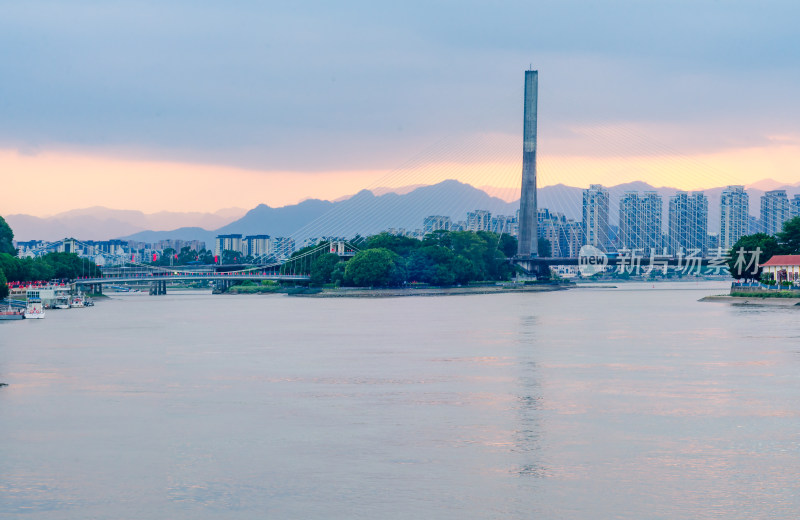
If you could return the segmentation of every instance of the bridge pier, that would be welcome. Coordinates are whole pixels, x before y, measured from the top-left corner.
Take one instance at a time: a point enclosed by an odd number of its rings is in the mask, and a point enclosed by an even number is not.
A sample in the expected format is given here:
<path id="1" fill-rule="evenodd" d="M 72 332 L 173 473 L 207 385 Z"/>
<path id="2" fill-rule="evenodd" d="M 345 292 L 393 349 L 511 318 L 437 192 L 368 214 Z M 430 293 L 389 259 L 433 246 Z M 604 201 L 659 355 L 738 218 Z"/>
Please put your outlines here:
<path id="1" fill-rule="evenodd" d="M 550 267 L 539 259 L 535 258 L 520 258 L 518 257 L 513 259 L 513 263 L 521 268 L 526 276 L 534 276 L 539 280 L 547 280 L 551 278 L 551 274 Z"/>
<path id="2" fill-rule="evenodd" d="M 153 281 L 151 285 L 149 293 L 151 295 L 166 295 L 166 289 L 167 281 Z"/>

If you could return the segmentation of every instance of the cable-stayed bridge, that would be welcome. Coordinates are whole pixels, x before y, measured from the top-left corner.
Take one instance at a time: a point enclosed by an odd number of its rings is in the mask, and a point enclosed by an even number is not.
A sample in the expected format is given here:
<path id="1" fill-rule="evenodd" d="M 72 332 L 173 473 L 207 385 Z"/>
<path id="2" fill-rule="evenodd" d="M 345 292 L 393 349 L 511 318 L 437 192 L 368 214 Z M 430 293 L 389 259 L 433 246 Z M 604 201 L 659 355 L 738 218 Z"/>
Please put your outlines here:
<path id="1" fill-rule="evenodd" d="M 104 286 L 133 285 L 150 286 L 150 293 L 157 295 L 166 294 L 168 283 L 201 281 L 210 282 L 223 289 L 242 281 L 255 281 L 259 282 L 267 280 L 289 282 L 306 282 L 310 280 L 313 262 L 321 255 L 328 253 L 344 257 L 353 257 L 359 248 L 346 241 L 337 241 L 323 244 L 280 262 L 274 261 L 257 264 L 242 264 L 228 265 L 220 264 L 189 266 L 159 266 L 130 261 L 127 257 L 117 258 L 118 265 L 102 269 L 102 276 L 81 276 L 73 282 L 75 286 L 94 293 L 101 293 Z M 60 241 L 49 243 L 41 247 L 52 248 L 66 242 L 81 243 L 72 239 L 65 239 Z M 264 260 L 263 256 L 255 261 Z"/>

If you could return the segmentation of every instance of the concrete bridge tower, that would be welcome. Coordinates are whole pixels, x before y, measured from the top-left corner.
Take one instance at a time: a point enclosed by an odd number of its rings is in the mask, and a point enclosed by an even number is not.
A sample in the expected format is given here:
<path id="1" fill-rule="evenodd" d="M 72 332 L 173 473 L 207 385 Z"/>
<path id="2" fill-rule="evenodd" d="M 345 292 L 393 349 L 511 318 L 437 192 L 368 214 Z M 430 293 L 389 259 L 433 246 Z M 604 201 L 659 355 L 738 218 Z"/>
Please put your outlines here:
<path id="1" fill-rule="evenodd" d="M 538 70 L 526 70 L 525 75 L 524 107 L 523 152 L 523 165 L 518 233 L 518 250 L 517 255 L 520 260 L 538 256 L 537 206 L 536 165 L 537 130 L 538 74 Z"/>

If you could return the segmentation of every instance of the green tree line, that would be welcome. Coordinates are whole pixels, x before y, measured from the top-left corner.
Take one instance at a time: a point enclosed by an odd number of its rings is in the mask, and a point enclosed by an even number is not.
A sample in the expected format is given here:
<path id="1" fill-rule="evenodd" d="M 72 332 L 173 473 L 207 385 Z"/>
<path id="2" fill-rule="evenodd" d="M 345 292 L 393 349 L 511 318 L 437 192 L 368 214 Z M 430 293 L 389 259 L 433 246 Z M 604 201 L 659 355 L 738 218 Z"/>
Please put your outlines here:
<path id="1" fill-rule="evenodd" d="M 409 283 L 418 283 L 445 286 L 463 284 L 476 281 L 507 280 L 515 274 L 515 268 L 506 260 L 517 252 L 517 240 L 510 235 L 487 232 L 463 232 L 437 231 L 427 235 L 423 240 L 383 233 L 359 240 L 359 252 L 348 261 L 344 261 L 335 254 L 324 252 L 317 256 L 311 264 L 311 283 L 317 285 L 332 283 L 347 286 L 369 286 L 376 287 L 399 286 Z M 318 246 L 299 250 L 296 254 L 302 254 Z"/>
<path id="2" fill-rule="evenodd" d="M 737 279 L 761 280 L 762 270 L 758 265 L 766 262 L 775 255 L 789 255 L 800 254 L 800 215 L 783 223 L 782 231 L 773 236 L 765 233 L 758 233 L 741 237 L 733 246 L 728 253 L 729 258 L 728 263 L 729 270 L 732 276 Z M 743 254 L 738 253 L 743 249 Z"/>
<path id="3" fill-rule="evenodd" d="M 100 275 L 100 271 L 96 264 L 73 253 L 51 253 L 35 258 L 17 258 L 17 251 L 13 246 L 13 232 L 3 217 L 0 216 L 0 298 L 6 298 L 9 292 L 7 283 L 19 281 L 39 281 L 55 279 L 74 279 L 80 277 Z"/>

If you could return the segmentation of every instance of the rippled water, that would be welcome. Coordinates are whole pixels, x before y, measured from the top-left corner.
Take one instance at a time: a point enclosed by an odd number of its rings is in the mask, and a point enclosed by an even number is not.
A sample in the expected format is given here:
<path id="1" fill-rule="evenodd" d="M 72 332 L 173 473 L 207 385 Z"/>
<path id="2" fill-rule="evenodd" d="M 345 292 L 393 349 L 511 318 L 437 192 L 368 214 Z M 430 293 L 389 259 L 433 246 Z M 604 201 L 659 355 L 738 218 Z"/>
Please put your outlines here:
<path id="1" fill-rule="evenodd" d="M 800 309 L 745 307 L 696 302 L 702 295 L 723 293 L 725 287 L 693 284 L 629 285 L 616 289 L 580 289 L 555 293 L 377 299 L 306 299 L 281 296 L 123 295 L 90 308 L 48 312 L 47 319 L 0 323 L 0 380 L 10 385 L 0 389 L 0 518 L 579 518 L 797 518 L 800 505 Z"/>

